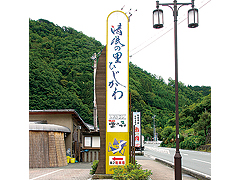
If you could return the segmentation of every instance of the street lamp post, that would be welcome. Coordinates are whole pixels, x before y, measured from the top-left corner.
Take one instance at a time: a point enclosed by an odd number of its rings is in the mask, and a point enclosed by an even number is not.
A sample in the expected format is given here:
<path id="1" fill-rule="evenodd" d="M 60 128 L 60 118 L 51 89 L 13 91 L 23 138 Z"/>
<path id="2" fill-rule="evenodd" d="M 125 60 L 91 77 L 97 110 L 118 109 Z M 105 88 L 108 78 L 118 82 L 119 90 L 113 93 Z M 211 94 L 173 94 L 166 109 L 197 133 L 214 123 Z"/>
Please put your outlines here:
<path id="1" fill-rule="evenodd" d="M 175 180 L 182 180 L 181 157 L 182 159 L 179 149 L 179 122 L 178 93 L 178 61 L 177 40 L 177 20 L 178 12 L 179 8 L 185 5 L 192 5 L 192 10 L 191 8 L 188 12 L 188 26 L 189 28 L 193 28 L 198 27 L 198 10 L 194 8 L 194 0 L 191 1 L 191 3 L 177 3 L 177 0 L 174 0 L 173 3 L 165 3 L 159 4 L 159 1 L 156 1 L 156 7 L 157 9 L 153 11 L 153 28 L 158 29 L 163 27 L 163 12 L 160 8 L 159 10 L 159 5 L 163 6 L 167 6 L 171 8 L 173 12 L 174 20 L 174 43 L 175 63 L 175 103 L 176 123 L 176 150 L 174 158 L 175 174 Z"/>
<path id="2" fill-rule="evenodd" d="M 156 141 L 156 134 L 155 123 L 155 119 L 156 115 L 155 115 L 151 118 L 153 118 L 153 133 L 154 141 Z"/>

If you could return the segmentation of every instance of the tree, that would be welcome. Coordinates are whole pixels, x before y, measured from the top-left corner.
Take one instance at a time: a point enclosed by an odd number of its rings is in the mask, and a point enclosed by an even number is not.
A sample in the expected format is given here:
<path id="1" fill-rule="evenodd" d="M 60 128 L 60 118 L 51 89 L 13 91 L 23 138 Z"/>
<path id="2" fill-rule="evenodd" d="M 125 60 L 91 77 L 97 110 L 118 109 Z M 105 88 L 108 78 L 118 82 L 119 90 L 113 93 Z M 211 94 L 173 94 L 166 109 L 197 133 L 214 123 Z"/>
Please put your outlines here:
<path id="1" fill-rule="evenodd" d="M 204 130 L 204 134 L 206 139 L 207 137 L 207 132 L 210 128 L 211 130 L 211 115 L 210 113 L 206 111 L 207 112 L 204 112 L 200 115 L 198 116 L 200 117 L 199 122 L 198 120 L 195 124 L 194 122 L 193 128 L 199 131 Z"/>

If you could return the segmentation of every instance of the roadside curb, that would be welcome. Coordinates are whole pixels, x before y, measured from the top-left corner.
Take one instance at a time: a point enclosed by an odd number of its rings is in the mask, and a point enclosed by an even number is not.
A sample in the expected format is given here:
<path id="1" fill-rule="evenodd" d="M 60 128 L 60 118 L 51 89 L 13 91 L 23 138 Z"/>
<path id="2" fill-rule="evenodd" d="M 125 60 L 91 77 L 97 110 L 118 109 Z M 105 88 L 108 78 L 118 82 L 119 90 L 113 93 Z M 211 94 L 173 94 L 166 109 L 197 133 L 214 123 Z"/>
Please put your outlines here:
<path id="1" fill-rule="evenodd" d="M 92 179 L 99 179 L 108 180 L 112 180 L 113 179 L 112 176 L 114 175 L 108 174 L 94 174 L 92 177 Z"/>
<path id="2" fill-rule="evenodd" d="M 211 180 L 211 176 L 209 176 L 205 174 L 192 170 L 188 168 L 182 167 L 182 173 L 184 173 L 192 176 L 199 179 L 204 180 Z M 174 169 L 174 163 L 158 158 L 155 158 L 155 161 L 157 161 L 165 165 Z"/>

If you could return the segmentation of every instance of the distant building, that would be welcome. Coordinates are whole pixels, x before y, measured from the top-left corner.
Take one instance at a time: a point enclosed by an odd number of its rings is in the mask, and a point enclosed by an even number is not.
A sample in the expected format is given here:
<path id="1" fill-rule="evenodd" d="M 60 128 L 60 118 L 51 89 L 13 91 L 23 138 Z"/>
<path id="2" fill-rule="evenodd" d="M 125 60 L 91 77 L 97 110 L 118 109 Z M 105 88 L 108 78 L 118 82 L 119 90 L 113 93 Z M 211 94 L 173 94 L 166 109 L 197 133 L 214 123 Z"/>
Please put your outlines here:
<path id="1" fill-rule="evenodd" d="M 91 125 L 84 122 L 82 119 L 74 109 L 60 109 L 58 110 L 30 110 L 29 113 L 29 167 L 50 167 L 63 166 L 67 165 L 66 154 L 67 149 L 70 148 L 71 152 L 71 157 L 75 157 L 77 161 L 87 162 L 91 162 L 97 159 L 98 161 L 100 146 L 100 138 L 99 131 L 94 132 L 94 126 Z M 53 140 L 56 144 L 54 146 Z M 52 151 L 56 151 L 55 153 Z"/>

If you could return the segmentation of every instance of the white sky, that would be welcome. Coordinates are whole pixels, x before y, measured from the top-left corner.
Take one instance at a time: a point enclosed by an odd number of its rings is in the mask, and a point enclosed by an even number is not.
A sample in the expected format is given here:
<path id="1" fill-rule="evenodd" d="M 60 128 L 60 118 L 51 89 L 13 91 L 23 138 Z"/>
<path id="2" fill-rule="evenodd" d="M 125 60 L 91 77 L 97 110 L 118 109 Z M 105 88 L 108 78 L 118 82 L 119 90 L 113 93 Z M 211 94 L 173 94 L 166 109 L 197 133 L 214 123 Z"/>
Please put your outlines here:
<path id="1" fill-rule="evenodd" d="M 28 18 L 36 20 L 41 18 L 46 19 L 60 26 L 69 26 L 87 35 L 95 38 L 105 44 L 106 34 L 106 19 L 109 13 L 115 10 L 119 10 L 125 5 L 125 12 L 130 8 L 139 10 L 133 14 L 130 24 L 130 54 L 134 54 L 140 49 L 133 49 L 152 37 L 153 40 L 161 35 L 173 26 L 173 16 L 170 8 L 163 6 L 165 25 L 165 30 L 156 30 L 152 28 L 152 12 L 155 8 L 156 0 L 127 0 L 101 0 L 77 0 L 70 0 L 66 1 L 58 0 L 43 0 L 39 1 L 27 0 L 10 0 L 0 2 L 0 42 L 1 68 L 0 73 L 1 91 L 0 95 L 1 103 L 1 126 L 4 127 L 0 133 L 3 146 L 0 153 L 6 155 L 1 158 L 6 168 L 2 171 L 2 176 L 10 176 L 16 179 L 21 175 L 22 180 L 29 178 L 28 173 L 28 107 L 29 65 Z M 200 26 L 194 29 L 188 29 L 186 20 L 178 26 L 179 80 L 186 85 L 212 86 L 212 179 L 236 179 L 238 175 L 238 167 L 231 164 L 240 160 L 236 153 L 231 148 L 239 148 L 239 134 L 240 120 L 239 116 L 240 88 L 240 58 L 239 54 L 240 48 L 240 38 L 239 13 L 240 1 L 232 0 L 225 1 L 217 0 L 212 1 L 199 10 Z M 171 31 L 134 56 L 129 60 L 150 73 L 162 76 L 166 82 L 169 77 L 174 78 L 174 52 L 173 31 Z M 190 6 L 180 8 L 179 19 L 186 14 Z M 209 0 L 195 0 L 196 8 L 200 8 L 203 3 Z M 17 159 L 10 160 L 6 154 L 16 154 L 17 147 Z M 160 3 L 171 3 L 171 0 L 161 0 Z M 189 2 L 184 0 L 177 2 Z"/>

